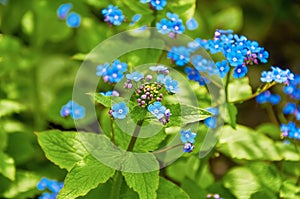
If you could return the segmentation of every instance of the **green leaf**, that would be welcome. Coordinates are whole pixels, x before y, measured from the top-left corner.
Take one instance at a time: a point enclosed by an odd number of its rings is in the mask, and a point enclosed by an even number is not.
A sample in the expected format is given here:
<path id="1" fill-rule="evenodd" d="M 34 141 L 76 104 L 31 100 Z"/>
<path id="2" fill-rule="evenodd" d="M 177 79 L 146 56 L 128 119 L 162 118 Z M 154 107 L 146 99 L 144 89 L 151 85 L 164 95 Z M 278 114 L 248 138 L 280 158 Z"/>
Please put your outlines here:
<path id="1" fill-rule="evenodd" d="M 101 183 L 105 183 L 109 178 L 113 176 L 115 170 L 104 165 L 101 162 L 90 155 L 89 155 L 76 164 L 70 171 L 67 175 L 65 180 L 63 189 L 59 193 L 58 198 L 68 199 L 72 199 L 77 197 L 86 195 L 89 191 L 97 187 Z"/>
<path id="2" fill-rule="evenodd" d="M 252 173 L 250 169 L 243 167 L 236 167 L 229 171 L 224 177 L 224 186 L 230 190 L 238 199 L 249 199 L 251 195 L 259 191 L 261 187 L 256 176 Z"/>
<path id="3" fill-rule="evenodd" d="M 300 176 L 300 162 L 296 162 L 284 161 L 283 164 L 283 168 L 285 172 L 294 176 Z"/>
<path id="4" fill-rule="evenodd" d="M 250 163 L 248 166 L 251 170 L 256 176 L 260 176 L 261 177 L 257 180 L 261 182 L 259 183 L 273 192 L 278 192 L 280 188 L 282 183 L 282 179 L 281 178 L 280 173 L 276 167 L 272 164 L 264 162 L 252 162 L 254 163 Z"/>
<path id="5" fill-rule="evenodd" d="M 192 199 L 206 198 L 208 192 L 203 189 L 202 188 L 198 186 L 196 182 L 188 178 L 184 178 L 184 179 L 181 184 L 182 189 L 186 191 L 190 197 Z"/>
<path id="6" fill-rule="evenodd" d="M 110 108 L 112 105 L 112 97 L 110 96 L 105 96 L 101 94 L 97 93 L 93 94 L 94 93 L 89 93 L 89 95 L 94 96 L 94 98 L 95 102 L 96 102 L 104 106 L 105 107 Z"/>
<path id="7" fill-rule="evenodd" d="M 226 122 L 230 124 L 230 126 L 234 129 L 236 129 L 236 119 L 238 111 L 236 107 L 233 103 L 227 103 L 226 106 L 227 112 L 225 112 L 229 115 L 224 119 L 228 120 Z"/>
<path id="8" fill-rule="evenodd" d="M 239 31 L 242 27 L 243 23 L 243 11 L 240 7 L 232 6 L 222 10 L 212 17 L 211 22 L 214 26 L 213 28 L 216 29 L 216 28 L 227 29 L 231 29 L 235 31 Z"/>
<path id="9" fill-rule="evenodd" d="M 292 199 L 293 197 L 293 199 L 300 198 L 300 187 L 296 185 L 295 184 L 295 183 L 288 181 L 284 181 L 282 186 L 280 190 L 280 197 L 283 198 L 288 198 Z"/>
<path id="10" fill-rule="evenodd" d="M 78 132 L 64 132 L 57 130 L 52 130 L 50 131 L 46 131 L 37 133 L 38 141 L 40 145 L 45 153 L 46 157 L 60 167 L 67 169 L 69 172 L 73 166 L 78 162 L 82 160 L 82 159 L 89 154 L 85 147 L 82 143 Z"/>
<path id="11" fill-rule="evenodd" d="M 131 112 L 130 110 L 130 115 L 132 119 L 136 122 L 140 120 L 143 120 L 145 117 L 147 113 L 147 110 L 146 109 L 139 106 L 135 106 L 135 108 L 134 106 Z"/>
<path id="12" fill-rule="evenodd" d="M 198 122 L 212 116 L 212 114 L 206 110 L 204 109 L 188 105 L 173 104 L 171 105 L 167 105 L 167 106 L 170 110 L 172 115 L 170 117 L 170 122 L 166 125 L 169 126 L 177 126 L 186 125 L 186 124 Z"/>
<path id="13" fill-rule="evenodd" d="M 248 77 L 244 77 L 246 78 L 235 79 L 235 78 L 229 83 L 228 87 L 229 93 L 228 92 L 229 102 L 230 102 L 242 100 L 247 98 L 251 96 L 252 94 L 252 89 L 250 85 L 249 86 L 249 81 Z"/>
<path id="14" fill-rule="evenodd" d="M 2 174 L 9 179 L 13 181 L 15 180 L 16 167 L 15 169 L 15 167 L 13 158 L 12 158 L 6 154 L 1 151 L 0 152 L 0 173 Z"/>
<path id="15" fill-rule="evenodd" d="M 277 148 L 272 140 L 265 136 L 257 133 L 251 129 L 244 126 L 238 125 L 235 131 L 229 126 L 225 126 L 220 129 L 220 138 L 216 148 L 223 153 L 234 159 L 257 160 L 268 160 L 277 161 L 282 159 L 282 157 L 277 150 Z"/>
<path id="16" fill-rule="evenodd" d="M 9 100 L 1 100 L 0 103 L 0 118 L 4 116 L 10 115 L 10 114 L 14 113 L 18 113 L 24 110 L 26 108 L 23 105 L 17 102 Z"/>
<path id="17" fill-rule="evenodd" d="M 159 183 L 159 170 L 155 171 L 146 173 L 134 173 L 122 172 L 123 175 L 128 186 L 138 193 L 140 198 L 143 199 L 152 199 L 157 198 L 157 195 L 156 190 L 158 189 Z"/>
<path id="18" fill-rule="evenodd" d="M 179 187 L 171 182 L 161 177 L 159 179 L 159 186 L 157 192 L 157 198 L 161 198 L 176 199 L 180 198 L 181 199 L 188 199 L 190 198 L 188 194 L 183 190 Z"/>
<path id="19" fill-rule="evenodd" d="M 177 1 L 172 1 L 168 2 L 167 9 L 168 9 L 173 13 L 174 13 L 178 14 L 183 21 L 186 21 L 194 16 L 195 11 L 196 7 L 196 0 L 175 0 Z"/>

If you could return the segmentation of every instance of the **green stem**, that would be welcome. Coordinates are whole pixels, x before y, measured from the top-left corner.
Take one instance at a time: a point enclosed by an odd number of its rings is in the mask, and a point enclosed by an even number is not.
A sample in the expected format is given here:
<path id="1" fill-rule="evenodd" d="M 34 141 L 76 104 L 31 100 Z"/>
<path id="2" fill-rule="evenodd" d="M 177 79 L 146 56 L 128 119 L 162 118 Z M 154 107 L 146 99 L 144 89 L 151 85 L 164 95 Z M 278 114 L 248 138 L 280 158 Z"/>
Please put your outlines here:
<path id="1" fill-rule="evenodd" d="M 113 199 L 120 198 L 121 187 L 122 185 L 123 177 L 120 171 L 116 171 L 116 174 L 114 175 L 112 188 L 111 190 L 110 199 Z"/>
<path id="2" fill-rule="evenodd" d="M 230 68 L 230 70 L 227 74 L 225 88 L 225 92 L 226 102 L 229 102 L 229 94 L 228 96 L 229 92 L 229 89 L 228 89 L 230 81 L 230 79 L 232 72 L 232 68 Z"/>
<path id="3" fill-rule="evenodd" d="M 231 103 L 238 104 L 236 103 L 241 103 L 245 101 L 249 100 L 256 97 L 260 94 L 264 92 L 269 89 L 275 85 L 276 85 L 276 82 L 271 82 L 273 83 L 268 83 L 261 89 L 250 96 L 244 99 L 239 100 L 231 102 Z"/>
<path id="4" fill-rule="evenodd" d="M 111 134 L 112 132 L 111 137 L 111 141 L 115 144 L 116 144 L 115 139 L 115 135 L 113 123 L 113 119 L 111 116 L 110 120 Z"/>
<path id="5" fill-rule="evenodd" d="M 268 104 L 267 103 L 266 108 L 267 112 L 270 119 L 272 123 L 277 124 L 275 125 L 279 125 L 279 122 L 275 115 L 275 113 L 272 107 L 272 105 Z"/>
<path id="6" fill-rule="evenodd" d="M 133 136 L 132 136 L 129 144 L 127 148 L 127 151 L 133 151 L 133 149 L 137 139 L 139 133 L 142 125 L 144 121 L 145 120 L 141 120 L 139 121 L 138 121 L 134 131 Z"/>
<path id="7" fill-rule="evenodd" d="M 195 175 L 196 179 L 201 179 L 203 173 L 206 165 L 207 165 L 210 158 L 213 153 L 214 153 L 213 150 L 208 154 L 207 155 L 207 156 L 202 159 L 201 158 L 200 164 L 197 170 Z"/>

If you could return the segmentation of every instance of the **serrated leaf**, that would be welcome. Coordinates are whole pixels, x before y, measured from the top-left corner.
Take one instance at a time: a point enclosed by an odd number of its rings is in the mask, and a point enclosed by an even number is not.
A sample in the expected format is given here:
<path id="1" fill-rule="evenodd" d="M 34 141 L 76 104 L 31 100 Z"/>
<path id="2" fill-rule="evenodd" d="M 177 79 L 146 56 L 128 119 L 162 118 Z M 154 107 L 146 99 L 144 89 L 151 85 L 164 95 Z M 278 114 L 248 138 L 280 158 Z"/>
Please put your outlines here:
<path id="1" fill-rule="evenodd" d="M 101 183 L 105 183 L 109 178 L 113 176 L 115 170 L 111 168 L 106 166 L 89 154 L 87 157 L 77 163 L 70 171 L 67 175 L 65 180 L 63 189 L 59 193 L 58 198 L 67 199 L 72 199 L 77 197 L 86 195 L 89 191 L 97 187 Z"/>
<path id="2" fill-rule="evenodd" d="M 256 176 L 247 168 L 243 167 L 236 167 L 228 172 L 224 177 L 224 186 L 230 190 L 238 199 L 249 199 L 251 195 L 259 191 L 261 187 L 258 181 Z"/>
<path id="3" fill-rule="evenodd" d="M 299 153 L 296 149 L 293 143 L 288 144 L 281 142 L 283 141 L 279 141 L 274 144 L 276 145 L 277 149 L 284 160 L 291 161 L 300 161 L 300 157 Z"/>
<path id="4" fill-rule="evenodd" d="M 249 128 L 244 126 L 238 125 L 235 131 L 229 126 L 225 126 L 220 129 L 220 135 L 219 141 L 216 149 L 234 159 L 258 160 L 268 160 L 277 161 L 282 159 L 282 157 L 277 150 L 277 148 L 272 140 L 264 135 L 256 133 L 256 132 Z"/>
<path id="5" fill-rule="evenodd" d="M 257 127 L 257 132 L 265 134 L 276 140 L 279 140 L 280 138 L 280 133 L 281 135 L 280 129 L 277 125 L 270 123 L 265 123 Z"/>
<path id="6" fill-rule="evenodd" d="M 81 161 L 84 157 L 88 155 L 88 152 L 82 143 L 80 138 L 77 132 L 64 132 L 57 130 L 53 130 L 47 131 L 37 133 L 38 141 L 40 145 L 45 153 L 46 157 L 60 167 L 68 170 L 69 171 L 77 162 Z"/>
<path id="7" fill-rule="evenodd" d="M 13 158 L 12 158 L 6 154 L 4 152 L 0 151 L 0 173 L 9 179 L 13 181 L 15 180 L 16 167 L 15 169 L 15 167 Z"/>
<path id="8" fill-rule="evenodd" d="M 21 104 L 17 102 L 9 100 L 1 100 L 0 103 L 0 118 L 4 116 L 10 115 L 10 114 L 14 113 L 18 113 L 24 110 L 25 109 L 24 105 Z"/>
<path id="9" fill-rule="evenodd" d="M 138 193 L 140 198 L 143 199 L 152 199 L 157 198 L 157 195 L 156 190 L 158 189 L 159 183 L 159 170 L 155 171 L 154 171 L 146 173 L 134 173 L 122 172 L 122 176 L 123 175 L 128 186 Z"/>
<path id="10" fill-rule="evenodd" d="M 182 189 L 176 185 L 169 181 L 161 177 L 159 179 L 159 186 L 157 192 L 157 198 L 161 198 L 176 199 L 180 198 L 181 199 L 188 199 L 190 198 L 188 194 Z"/>

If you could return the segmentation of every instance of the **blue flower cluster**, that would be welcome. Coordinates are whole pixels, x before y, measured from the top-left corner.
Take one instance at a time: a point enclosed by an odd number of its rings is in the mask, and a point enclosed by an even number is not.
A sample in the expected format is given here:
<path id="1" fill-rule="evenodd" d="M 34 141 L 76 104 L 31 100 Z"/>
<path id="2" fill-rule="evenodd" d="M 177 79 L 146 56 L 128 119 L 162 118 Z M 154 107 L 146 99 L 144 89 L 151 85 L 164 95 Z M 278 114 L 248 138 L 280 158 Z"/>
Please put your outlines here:
<path id="1" fill-rule="evenodd" d="M 167 1 L 165 0 L 140 0 L 141 3 L 146 4 L 144 3 L 149 3 L 150 8 L 154 10 L 163 10 L 163 8 L 167 5 Z"/>
<path id="2" fill-rule="evenodd" d="M 102 13 L 104 17 L 104 21 L 108 23 L 110 25 L 114 25 L 118 26 L 121 25 L 125 18 L 125 16 L 123 14 L 122 10 L 119 9 L 118 6 L 109 5 L 108 7 L 102 10 Z"/>
<path id="3" fill-rule="evenodd" d="M 168 53 L 167 58 L 169 58 L 178 66 L 183 66 L 189 62 L 190 58 L 190 50 L 183 46 L 181 46 L 177 47 L 175 46 L 171 48 L 171 49 Z"/>
<path id="4" fill-rule="evenodd" d="M 58 15 L 59 19 L 64 20 L 66 19 L 66 23 L 68 27 L 74 28 L 78 28 L 79 27 L 81 22 L 81 18 L 80 15 L 75 12 L 73 12 L 69 13 L 73 6 L 71 3 L 64 3 L 66 4 L 61 4 L 57 10 L 57 17 Z"/>
<path id="5" fill-rule="evenodd" d="M 157 118 L 160 122 L 164 124 L 164 125 L 170 121 L 170 118 L 171 114 L 170 110 L 166 108 L 166 107 L 161 104 L 162 103 L 157 101 L 153 103 L 148 106 L 148 111 Z"/>
<path id="6" fill-rule="evenodd" d="M 119 60 L 115 60 L 111 65 L 111 66 L 107 63 L 106 63 L 102 65 L 101 64 L 97 66 L 97 70 L 96 75 L 102 77 L 105 82 L 113 83 L 117 83 L 121 81 L 123 79 L 124 75 L 124 74 L 127 70 L 127 64 Z"/>
<path id="7" fill-rule="evenodd" d="M 275 94 L 273 94 L 269 91 L 266 91 L 260 94 L 256 97 L 256 102 L 259 104 L 267 103 L 268 102 L 272 104 L 272 105 L 276 105 L 280 102 L 281 98 L 279 95 Z"/>
<path id="8" fill-rule="evenodd" d="M 217 68 L 216 68 L 214 63 L 213 62 L 208 60 L 204 58 L 200 55 L 194 55 L 193 57 L 192 55 L 191 61 L 193 65 L 199 72 L 203 72 L 208 74 L 209 75 L 217 74 L 218 72 Z"/>
<path id="9" fill-rule="evenodd" d="M 295 139 L 300 140 L 300 128 L 297 128 L 295 123 L 294 122 L 290 122 L 286 125 L 287 124 L 281 124 L 281 125 L 280 129 L 282 133 L 281 135 L 283 138 L 286 137 L 293 139 Z"/>
<path id="10" fill-rule="evenodd" d="M 218 108 L 212 107 L 205 109 L 213 114 L 213 116 L 209 117 L 204 120 L 204 124 L 208 127 L 213 129 L 217 127 L 217 120 L 216 116 L 220 115 L 219 114 L 219 112 Z"/>
<path id="11" fill-rule="evenodd" d="M 50 191 L 51 191 L 51 193 L 47 192 L 43 193 L 40 197 L 39 195 L 39 199 L 56 199 L 57 195 L 62 188 L 63 188 L 64 184 L 63 182 L 59 182 L 55 180 L 50 180 L 44 177 L 43 177 L 37 185 L 37 189 L 41 191 L 43 191 L 47 189 Z"/>
<path id="12" fill-rule="evenodd" d="M 63 117 L 71 116 L 75 120 L 84 118 L 85 114 L 85 108 L 82 106 L 81 106 L 72 100 L 70 100 L 67 104 L 62 107 L 60 111 L 60 115 Z"/>
<path id="13" fill-rule="evenodd" d="M 125 102 L 121 102 L 119 103 L 115 103 L 112 107 L 110 111 L 110 116 L 111 114 L 114 118 L 118 119 L 122 119 L 126 118 L 126 117 L 129 112 L 129 108 L 127 107 Z"/>
<path id="14" fill-rule="evenodd" d="M 194 150 L 194 145 L 193 145 L 195 141 L 195 138 L 197 134 L 193 132 L 192 133 L 190 129 L 186 130 L 181 130 L 181 136 L 180 138 L 181 140 L 184 144 L 183 151 L 186 152 L 192 152 L 193 148 Z"/>
<path id="15" fill-rule="evenodd" d="M 300 75 L 295 75 L 294 78 L 294 80 L 290 80 L 288 85 L 286 85 L 283 89 L 284 93 L 285 93 L 291 97 L 291 98 L 296 100 L 300 100 Z"/>
<path id="16" fill-rule="evenodd" d="M 263 71 L 261 75 L 261 81 L 264 82 L 270 82 L 274 81 L 278 83 L 282 83 L 289 84 L 290 81 L 294 79 L 294 75 L 289 69 L 283 70 L 281 68 L 272 66 L 271 69 L 273 70 L 269 71 Z"/>
<path id="17" fill-rule="evenodd" d="M 268 62 L 269 53 L 255 41 L 248 40 L 245 36 L 240 36 L 236 34 L 232 34 L 232 30 L 216 30 L 214 38 L 210 40 L 204 40 L 197 38 L 194 42 L 190 42 L 188 45 L 193 51 L 201 47 L 209 51 L 213 54 L 218 53 L 222 53 L 228 62 L 219 63 L 218 66 L 219 72 L 221 77 L 224 77 L 227 73 L 229 71 L 226 66 L 227 65 L 234 67 L 234 71 L 233 76 L 236 78 L 242 78 L 247 74 L 248 70 L 247 66 L 249 65 L 258 64 L 259 62 L 264 63 Z"/>
<path id="18" fill-rule="evenodd" d="M 159 22 L 156 25 L 157 31 L 163 34 L 170 34 L 168 35 L 172 38 L 174 38 L 177 36 L 175 35 L 182 34 L 185 30 L 185 28 L 181 19 L 180 20 L 178 16 L 179 15 L 168 12 L 167 15 L 168 19 L 164 18 Z"/>

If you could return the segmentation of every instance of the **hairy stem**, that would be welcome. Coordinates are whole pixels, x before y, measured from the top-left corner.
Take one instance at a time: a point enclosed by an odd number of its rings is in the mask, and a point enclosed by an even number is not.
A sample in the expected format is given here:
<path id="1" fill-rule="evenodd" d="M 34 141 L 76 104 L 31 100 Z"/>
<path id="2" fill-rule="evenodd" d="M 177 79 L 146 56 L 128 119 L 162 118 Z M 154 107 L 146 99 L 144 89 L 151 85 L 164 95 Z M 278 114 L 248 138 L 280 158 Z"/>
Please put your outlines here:
<path id="1" fill-rule="evenodd" d="M 111 132 L 111 141 L 115 144 L 116 144 L 115 139 L 115 135 L 113 123 L 113 119 L 111 116 L 110 120 Z"/>

